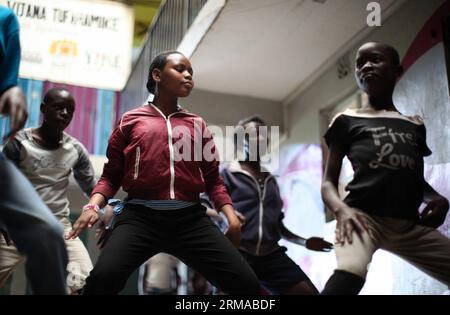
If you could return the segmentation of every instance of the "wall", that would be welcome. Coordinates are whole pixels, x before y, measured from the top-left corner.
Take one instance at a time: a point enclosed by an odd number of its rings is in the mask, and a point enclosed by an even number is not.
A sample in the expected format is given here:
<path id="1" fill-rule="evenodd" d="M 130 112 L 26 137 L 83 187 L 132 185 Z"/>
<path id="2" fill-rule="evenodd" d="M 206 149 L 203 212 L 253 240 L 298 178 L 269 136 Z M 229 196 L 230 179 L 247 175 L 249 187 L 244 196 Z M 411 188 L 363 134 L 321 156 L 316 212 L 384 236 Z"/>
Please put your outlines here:
<path id="1" fill-rule="evenodd" d="M 180 103 L 190 111 L 202 116 L 208 124 L 221 125 L 235 125 L 241 119 L 251 115 L 258 114 L 271 125 L 278 126 L 283 130 L 283 108 L 281 103 L 267 100 L 235 95 L 218 93 L 194 89 L 189 97 L 185 99 L 181 99 Z"/>

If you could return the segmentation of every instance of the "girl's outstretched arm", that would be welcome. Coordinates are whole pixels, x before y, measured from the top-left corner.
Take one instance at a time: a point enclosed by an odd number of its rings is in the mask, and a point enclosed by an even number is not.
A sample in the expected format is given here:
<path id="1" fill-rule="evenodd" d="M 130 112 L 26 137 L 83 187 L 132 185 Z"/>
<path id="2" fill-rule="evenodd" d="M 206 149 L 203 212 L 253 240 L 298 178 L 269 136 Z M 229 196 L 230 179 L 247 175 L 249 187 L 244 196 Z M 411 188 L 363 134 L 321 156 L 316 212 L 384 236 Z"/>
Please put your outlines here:
<path id="1" fill-rule="evenodd" d="M 71 231 L 65 235 L 65 239 L 74 239 L 86 229 L 91 227 L 99 220 L 99 215 L 98 211 L 106 205 L 106 199 L 103 195 L 99 193 L 94 193 L 91 197 L 89 202 L 83 209 L 82 213 L 74 224 Z"/>

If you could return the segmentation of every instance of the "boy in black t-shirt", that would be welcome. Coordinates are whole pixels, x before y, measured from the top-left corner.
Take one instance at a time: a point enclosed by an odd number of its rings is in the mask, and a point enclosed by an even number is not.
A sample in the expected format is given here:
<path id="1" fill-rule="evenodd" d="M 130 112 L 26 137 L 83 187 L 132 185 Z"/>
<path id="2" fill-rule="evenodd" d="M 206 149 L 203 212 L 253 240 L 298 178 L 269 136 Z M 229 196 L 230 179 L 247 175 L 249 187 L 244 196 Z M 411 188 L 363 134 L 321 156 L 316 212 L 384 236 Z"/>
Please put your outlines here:
<path id="1" fill-rule="evenodd" d="M 392 97 L 396 81 L 402 72 L 398 52 L 392 47 L 384 44 L 371 42 L 361 46 L 357 53 L 355 73 L 356 79 L 361 90 L 368 94 L 370 100 L 362 109 L 346 111 L 335 118 L 325 136 L 329 149 L 325 173 L 322 185 L 322 197 L 327 206 L 334 211 L 337 220 L 336 233 L 336 246 L 337 268 L 321 294 L 358 294 L 364 284 L 368 266 L 375 251 L 381 248 L 400 256 L 431 276 L 450 286 L 450 240 L 435 229 L 444 223 L 449 206 L 448 200 L 436 192 L 423 178 L 423 157 L 432 154 L 426 143 L 426 130 L 420 117 L 410 117 L 399 114 L 393 102 Z M 354 170 L 354 178 L 345 188 L 350 192 L 343 202 L 339 197 L 337 187 L 343 156 L 348 156 Z M 424 200 L 428 206 L 419 215 L 418 208 Z"/>

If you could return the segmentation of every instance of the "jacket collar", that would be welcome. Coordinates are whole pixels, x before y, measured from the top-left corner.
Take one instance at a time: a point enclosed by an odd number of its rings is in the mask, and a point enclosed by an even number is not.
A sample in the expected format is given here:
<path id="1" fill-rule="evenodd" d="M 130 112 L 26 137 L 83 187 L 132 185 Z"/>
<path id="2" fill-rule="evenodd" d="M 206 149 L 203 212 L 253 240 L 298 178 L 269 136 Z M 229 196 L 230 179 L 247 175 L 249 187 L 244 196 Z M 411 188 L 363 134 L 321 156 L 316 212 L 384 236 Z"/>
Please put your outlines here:
<path id="1" fill-rule="evenodd" d="M 238 160 L 234 160 L 229 164 L 228 169 L 230 172 L 231 173 L 241 173 L 251 177 L 252 178 L 254 178 L 250 173 L 243 169 L 242 168 Z M 273 177 L 273 176 L 266 168 L 262 166 L 261 169 L 261 171 L 269 173 L 266 179 L 266 180 L 271 177 Z"/>
<path id="2" fill-rule="evenodd" d="M 145 106 L 149 108 L 150 113 L 156 116 L 162 116 L 166 118 L 165 116 L 160 109 L 156 107 L 153 103 L 149 102 L 148 101 L 148 105 Z M 192 116 L 196 116 L 196 115 L 191 113 L 179 105 L 177 105 L 177 111 L 171 114 L 172 116 L 175 115 L 182 114 Z"/>

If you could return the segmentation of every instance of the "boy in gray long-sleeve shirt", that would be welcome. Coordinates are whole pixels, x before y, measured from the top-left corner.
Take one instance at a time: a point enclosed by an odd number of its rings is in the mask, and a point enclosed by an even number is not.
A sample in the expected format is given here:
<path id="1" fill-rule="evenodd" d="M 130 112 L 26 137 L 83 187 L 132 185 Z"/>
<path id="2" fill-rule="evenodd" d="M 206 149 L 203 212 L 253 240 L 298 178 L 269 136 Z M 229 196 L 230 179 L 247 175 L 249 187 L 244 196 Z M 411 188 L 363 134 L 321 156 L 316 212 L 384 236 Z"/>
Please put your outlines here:
<path id="1" fill-rule="evenodd" d="M 76 139 L 65 133 L 64 129 L 70 124 L 75 108 L 75 102 L 71 94 L 66 89 L 51 89 L 46 94 L 42 103 L 41 108 L 44 118 L 42 125 L 35 129 L 30 128 L 18 132 L 14 139 L 6 144 L 3 150 L 4 154 L 17 165 L 22 172 L 30 181 L 44 202 L 64 226 L 66 231 L 71 230 L 71 224 L 68 218 L 70 213 L 67 194 L 70 175 L 73 171 L 75 179 L 84 192 L 89 195 L 95 185 L 94 171 L 89 159 L 89 155 L 83 145 Z M 69 293 L 74 293 L 83 287 L 87 276 L 92 268 L 92 264 L 88 253 L 80 239 L 76 238 L 72 240 L 65 240 L 69 258 L 67 284 Z M 14 245 L 8 245 L 3 238 L 0 238 L 0 287 L 4 284 L 16 265 L 23 259 Z"/>

